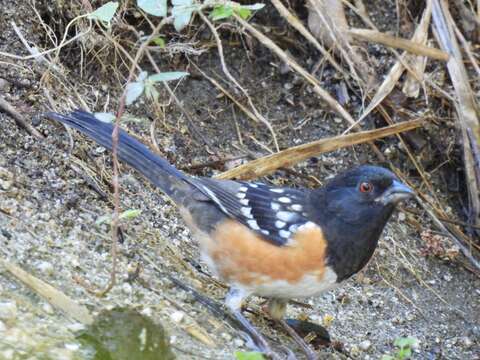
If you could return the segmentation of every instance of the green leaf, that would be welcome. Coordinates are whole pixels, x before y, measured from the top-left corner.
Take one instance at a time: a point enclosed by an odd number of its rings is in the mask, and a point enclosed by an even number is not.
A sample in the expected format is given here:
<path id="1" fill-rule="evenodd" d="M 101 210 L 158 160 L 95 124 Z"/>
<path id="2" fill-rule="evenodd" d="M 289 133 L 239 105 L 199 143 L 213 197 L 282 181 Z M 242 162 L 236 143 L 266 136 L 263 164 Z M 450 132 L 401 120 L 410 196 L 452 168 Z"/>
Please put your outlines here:
<path id="1" fill-rule="evenodd" d="M 108 2 L 88 15 L 89 20 L 90 19 L 99 20 L 106 23 L 110 24 L 111 20 L 113 17 L 119 5 L 118 2 Z"/>
<path id="2" fill-rule="evenodd" d="M 235 10 L 235 11 L 241 18 L 245 20 L 249 18 L 252 12 L 248 9 L 244 7 L 241 7 Z"/>
<path id="3" fill-rule="evenodd" d="M 172 15 L 174 18 L 174 26 L 177 31 L 183 30 L 182 29 L 187 26 L 190 21 L 191 16 L 193 12 L 198 8 L 198 4 L 193 4 L 193 0 L 172 0 L 173 7 L 172 10 Z"/>
<path id="4" fill-rule="evenodd" d="M 106 123 L 110 123 L 114 121 L 116 118 L 116 116 L 112 113 L 111 113 L 98 112 L 94 113 L 95 118 L 101 121 Z"/>
<path id="5" fill-rule="evenodd" d="M 215 7 L 214 7 L 213 11 L 209 15 L 212 20 L 216 21 L 231 17 L 233 14 L 233 8 L 230 6 L 224 5 L 220 5 Z"/>
<path id="6" fill-rule="evenodd" d="M 400 337 L 395 340 L 394 345 L 400 348 L 404 348 L 407 347 L 409 348 L 415 346 L 418 342 L 419 341 L 415 338 L 411 337 Z"/>
<path id="7" fill-rule="evenodd" d="M 159 82 L 170 81 L 179 79 L 184 77 L 185 76 L 189 75 L 189 73 L 187 72 L 162 72 L 164 73 L 160 73 L 153 75 L 149 76 L 148 80 L 154 83 Z"/>
<path id="8" fill-rule="evenodd" d="M 141 214 L 141 210 L 139 209 L 130 209 L 123 212 L 119 215 L 119 219 L 124 220 L 124 219 L 127 220 L 133 219 L 137 217 Z"/>
<path id="9" fill-rule="evenodd" d="M 151 15 L 162 17 L 165 17 L 167 14 L 167 0 L 137 0 L 137 4 L 142 10 Z"/>
<path id="10" fill-rule="evenodd" d="M 122 220 L 129 220 L 133 219 L 141 214 L 141 210 L 137 209 L 130 209 L 123 212 L 119 215 L 119 219 Z M 107 214 L 98 218 L 95 223 L 98 226 L 104 223 L 111 223 L 113 215 L 111 214 Z"/>
<path id="11" fill-rule="evenodd" d="M 165 44 L 165 39 L 164 39 L 161 37 L 157 37 L 153 39 L 153 43 L 162 48 L 165 48 L 166 42 Z"/>
<path id="12" fill-rule="evenodd" d="M 408 359 L 411 357 L 412 353 L 412 351 L 410 347 L 404 347 L 406 348 L 401 348 L 401 349 L 397 351 L 397 356 L 396 354 L 397 359 L 403 360 Z"/>
<path id="13" fill-rule="evenodd" d="M 126 97 L 125 102 L 127 106 L 131 105 L 142 94 L 144 89 L 144 85 L 143 81 L 141 82 L 132 82 L 126 85 Z"/>
<path id="14" fill-rule="evenodd" d="M 235 358 L 238 360 L 265 360 L 264 356 L 259 352 L 244 352 L 239 351 L 235 352 Z"/>

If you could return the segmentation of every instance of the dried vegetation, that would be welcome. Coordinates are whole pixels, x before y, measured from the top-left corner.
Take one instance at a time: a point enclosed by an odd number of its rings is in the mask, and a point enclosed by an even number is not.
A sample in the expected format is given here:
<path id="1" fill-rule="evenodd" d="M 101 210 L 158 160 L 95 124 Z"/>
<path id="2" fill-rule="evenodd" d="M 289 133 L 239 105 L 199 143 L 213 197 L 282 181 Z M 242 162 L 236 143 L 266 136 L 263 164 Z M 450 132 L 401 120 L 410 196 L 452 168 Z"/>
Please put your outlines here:
<path id="1" fill-rule="evenodd" d="M 93 111 L 116 113 L 120 124 L 185 171 L 224 178 L 257 178 L 314 187 L 341 168 L 361 162 L 382 162 L 417 191 L 417 204 L 403 208 L 395 224 L 387 229 L 385 239 L 366 273 L 328 299 L 295 306 L 291 314 L 328 325 L 333 321 L 315 314 L 321 311 L 337 313 L 330 330 L 344 345 L 322 350 L 326 357 L 379 357 L 390 350 L 392 341 L 399 335 L 412 335 L 420 339 L 421 348 L 414 349 L 417 357 L 464 358 L 479 352 L 478 301 L 480 262 L 480 129 L 478 99 L 480 88 L 480 4 L 470 1 L 424 0 L 371 1 L 309 0 L 305 2 L 273 0 L 247 20 L 234 11 L 228 19 L 213 21 L 209 16 L 212 4 L 197 6 L 189 25 L 179 33 L 173 27 L 174 16 L 157 18 L 139 10 L 134 1 L 122 1 L 109 27 L 84 16 L 100 6 L 99 2 L 0 1 L 7 17 L 0 27 L 0 108 L 4 115 L 0 163 L 0 241 L 4 242 L 1 265 L 5 272 L 0 290 L 22 313 L 1 318 L 0 329 L 13 339 L 0 344 L 1 355 L 38 351 L 34 342 L 24 346 L 17 338 L 30 332 L 21 322 L 32 321 L 31 332 L 47 326 L 46 338 L 34 337 L 49 355 L 60 349 L 68 359 L 80 356 L 70 329 L 60 330 L 68 320 L 25 295 L 14 295 L 14 277 L 76 322 L 91 323 L 93 314 L 113 304 L 131 306 L 168 324 L 178 357 L 227 358 L 245 345 L 213 299 L 221 300 L 225 287 L 206 272 L 170 204 L 139 182 L 98 150 L 67 129 L 66 141 L 59 141 L 64 130 L 40 120 L 38 114 L 48 109 L 62 112 L 78 107 Z M 164 82 L 156 87 L 157 96 L 142 98 L 125 110 L 126 85 L 136 81 L 142 72 L 186 71 L 191 75 L 177 82 Z M 142 218 L 122 223 L 119 209 L 141 208 Z M 113 225 L 89 229 L 97 218 L 113 210 Z M 271 335 L 276 344 L 290 341 L 280 332 Z M 56 324 L 45 325 L 37 319 L 46 313 Z M 438 324 L 430 326 L 439 312 L 446 312 Z M 257 321 L 265 330 L 272 326 L 262 318 Z M 120 233 L 127 243 L 117 244 Z M 254 303 L 251 312 L 259 314 Z"/>

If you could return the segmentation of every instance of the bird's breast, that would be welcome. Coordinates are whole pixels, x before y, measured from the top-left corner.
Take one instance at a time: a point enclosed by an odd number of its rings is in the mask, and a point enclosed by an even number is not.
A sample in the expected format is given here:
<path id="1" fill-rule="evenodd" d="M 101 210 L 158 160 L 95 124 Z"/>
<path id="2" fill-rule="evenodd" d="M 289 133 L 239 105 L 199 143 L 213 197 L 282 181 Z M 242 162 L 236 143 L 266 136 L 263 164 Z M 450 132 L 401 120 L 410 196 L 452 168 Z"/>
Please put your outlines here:
<path id="1" fill-rule="evenodd" d="M 229 219 L 219 224 L 214 232 L 206 236 L 199 237 L 204 259 L 214 272 L 228 283 L 248 289 L 252 293 L 262 296 L 286 298 L 311 296 L 331 288 L 336 282 L 336 276 L 333 270 L 326 265 L 327 242 L 320 227 L 312 223 L 299 227 L 297 232 L 293 236 L 288 246 L 278 246 L 267 241 L 258 234 L 241 224 Z"/>

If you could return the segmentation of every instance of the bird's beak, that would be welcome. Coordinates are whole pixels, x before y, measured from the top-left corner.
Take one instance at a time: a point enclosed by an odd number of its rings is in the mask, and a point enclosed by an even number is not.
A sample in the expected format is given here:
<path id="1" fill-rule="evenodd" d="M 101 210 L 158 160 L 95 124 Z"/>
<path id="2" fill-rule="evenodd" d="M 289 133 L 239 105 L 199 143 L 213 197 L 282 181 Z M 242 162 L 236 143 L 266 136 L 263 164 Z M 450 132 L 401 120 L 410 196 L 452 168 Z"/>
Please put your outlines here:
<path id="1" fill-rule="evenodd" d="M 380 202 L 385 205 L 390 204 L 394 204 L 394 205 L 403 200 L 413 197 L 415 193 L 410 187 L 396 180 L 394 180 L 392 184 L 381 196 L 376 199 L 377 202 Z"/>

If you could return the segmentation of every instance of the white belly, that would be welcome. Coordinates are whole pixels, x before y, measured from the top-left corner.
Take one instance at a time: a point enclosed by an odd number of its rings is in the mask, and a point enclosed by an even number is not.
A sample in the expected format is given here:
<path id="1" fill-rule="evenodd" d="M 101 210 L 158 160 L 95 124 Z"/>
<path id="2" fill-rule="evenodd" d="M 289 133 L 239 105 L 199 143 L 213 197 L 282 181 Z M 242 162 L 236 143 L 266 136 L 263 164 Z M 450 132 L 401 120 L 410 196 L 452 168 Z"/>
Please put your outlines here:
<path id="1" fill-rule="evenodd" d="M 250 286 L 246 288 L 249 293 L 260 296 L 270 298 L 283 298 L 287 299 L 296 298 L 303 298 L 313 296 L 334 288 L 337 284 L 337 277 L 333 270 L 329 267 L 327 267 L 321 281 L 318 276 L 319 275 L 308 274 L 297 281 L 291 282 L 284 280 L 273 280 L 263 279 L 262 283 Z M 240 285 L 240 286 L 245 288 L 245 285 Z"/>

